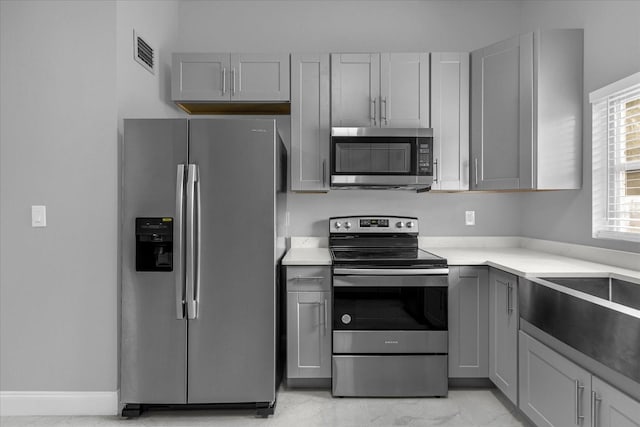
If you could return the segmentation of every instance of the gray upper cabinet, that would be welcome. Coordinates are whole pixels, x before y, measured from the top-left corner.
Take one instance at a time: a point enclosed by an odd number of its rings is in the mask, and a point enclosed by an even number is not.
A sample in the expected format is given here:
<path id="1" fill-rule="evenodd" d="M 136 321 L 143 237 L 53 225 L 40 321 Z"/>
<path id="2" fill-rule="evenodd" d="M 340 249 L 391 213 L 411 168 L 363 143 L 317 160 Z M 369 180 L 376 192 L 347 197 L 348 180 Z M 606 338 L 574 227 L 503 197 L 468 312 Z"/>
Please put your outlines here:
<path id="1" fill-rule="evenodd" d="M 291 59 L 292 63 L 291 70 L 291 190 L 296 191 L 329 191 L 330 123 L 330 59 L 329 54 L 293 54 Z"/>
<path id="2" fill-rule="evenodd" d="M 489 330 L 489 290 L 488 267 L 449 266 L 449 275 L 449 378 L 489 378 L 489 356 L 488 352 Z"/>
<path id="3" fill-rule="evenodd" d="M 489 377 L 492 381 L 513 403 L 517 405 L 518 395 L 518 303 L 517 276 L 492 268 L 489 273 Z"/>
<path id="4" fill-rule="evenodd" d="M 358 54 L 331 54 L 331 122 L 333 126 L 376 127 L 429 127 L 429 55 L 425 53 L 362 53 Z"/>
<path id="5" fill-rule="evenodd" d="M 472 52 L 471 61 L 471 190 L 576 189 L 581 187 L 583 73 L 583 29 L 561 29 L 557 30 L 544 30 L 515 37 Z"/>
<path id="6" fill-rule="evenodd" d="M 436 52 L 431 54 L 431 124 L 434 134 L 434 175 L 431 190 L 461 191 L 469 189 L 469 53 L 452 53 Z"/>
<path id="7" fill-rule="evenodd" d="M 172 100 L 177 101 L 207 101 L 284 102 L 289 100 L 289 54 L 240 54 L 218 53 L 174 53 L 172 59 Z"/>

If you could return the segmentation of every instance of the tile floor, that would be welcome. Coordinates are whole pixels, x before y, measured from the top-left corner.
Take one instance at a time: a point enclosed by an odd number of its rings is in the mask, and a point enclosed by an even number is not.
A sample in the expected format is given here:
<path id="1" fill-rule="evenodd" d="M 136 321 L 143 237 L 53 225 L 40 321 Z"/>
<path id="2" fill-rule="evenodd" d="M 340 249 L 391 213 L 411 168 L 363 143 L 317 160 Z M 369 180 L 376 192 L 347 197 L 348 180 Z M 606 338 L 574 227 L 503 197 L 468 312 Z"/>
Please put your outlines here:
<path id="1" fill-rule="evenodd" d="M 0 417 L 0 427 L 32 427 L 51 426 L 92 427 L 117 426 L 121 427 L 184 426 L 298 426 L 302 427 L 331 426 L 359 427 L 372 426 L 384 426 L 499 427 L 529 426 L 519 415 L 511 412 L 502 395 L 494 389 L 486 390 L 450 390 L 447 398 L 409 398 L 399 399 L 377 398 L 332 398 L 329 391 L 319 390 L 279 390 L 276 414 L 266 419 L 255 418 L 254 412 L 237 412 L 191 411 L 187 412 L 163 411 L 145 412 L 138 419 L 126 420 L 115 416 L 89 417 Z"/>

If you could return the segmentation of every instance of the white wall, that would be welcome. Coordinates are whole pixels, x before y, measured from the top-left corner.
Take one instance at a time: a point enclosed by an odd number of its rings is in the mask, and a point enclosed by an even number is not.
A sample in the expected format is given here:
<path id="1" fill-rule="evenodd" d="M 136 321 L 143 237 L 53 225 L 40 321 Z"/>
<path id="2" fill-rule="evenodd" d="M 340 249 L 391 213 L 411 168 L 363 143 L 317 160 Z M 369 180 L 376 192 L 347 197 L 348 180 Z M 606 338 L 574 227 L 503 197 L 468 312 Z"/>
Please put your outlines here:
<path id="1" fill-rule="evenodd" d="M 522 209 L 522 232 L 524 236 L 640 252 L 640 244 L 591 238 L 591 196 L 592 182 L 591 107 L 588 101 L 588 94 L 592 91 L 636 72 L 640 71 L 640 1 L 524 1 L 522 13 L 522 31 L 532 31 L 537 28 L 584 28 L 585 53 L 584 58 L 583 159 L 583 188 L 578 191 L 567 191 L 532 193 L 523 198 Z"/>
<path id="2" fill-rule="evenodd" d="M 520 2 L 488 1 L 330 1 L 318 0 L 296 1 L 200 1 L 182 0 L 180 4 L 180 29 L 179 48 L 183 51 L 291 52 L 444 51 L 470 51 L 519 33 Z M 520 231 L 520 194 L 419 194 L 407 192 L 372 191 L 335 191 L 325 195 L 309 194 L 290 194 L 288 203 L 291 214 L 290 235 L 328 235 L 328 216 L 379 213 L 417 215 L 422 221 L 421 233 L 429 235 L 518 235 Z M 476 210 L 477 225 L 471 228 L 464 225 L 464 210 Z"/>
<path id="3" fill-rule="evenodd" d="M 0 210 L 1 218 L 0 275 L 0 390 L 91 391 L 115 390 L 117 366 L 116 351 L 116 184 L 117 97 L 116 92 L 116 8 L 114 1 L 1 1 L 0 6 L 0 166 L 1 179 Z M 30 206 L 47 205 L 47 228 L 31 228 Z"/>

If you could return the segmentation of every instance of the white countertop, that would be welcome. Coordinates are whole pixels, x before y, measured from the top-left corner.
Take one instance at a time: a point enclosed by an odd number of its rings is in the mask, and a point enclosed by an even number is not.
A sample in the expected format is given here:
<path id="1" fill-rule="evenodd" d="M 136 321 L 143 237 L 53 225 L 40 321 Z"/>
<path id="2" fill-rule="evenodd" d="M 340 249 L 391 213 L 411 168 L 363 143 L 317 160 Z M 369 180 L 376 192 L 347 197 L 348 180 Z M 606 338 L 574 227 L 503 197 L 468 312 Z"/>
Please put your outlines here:
<path id="1" fill-rule="evenodd" d="M 296 247 L 288 250 L 282 261 L 282 265 L 331 265 L 332 262 L 329 250 L 325 247 Z"/>
<path id="2" fill-rule="evenodd" d="M 447 259 L 449 265 L 455 266 L 476 265 L 488 265 L 516 275 L 525 277 L 542 276 L 552 276 L 600 275 L 612 273 L 630 279 L 640 280 L 640 263 L 637 269 L 629 269 L 541 251 L 518 247 L 422 247 L 426 250 Z M 283 265 L 331 265 L 331 257 L 327 247 L 294 247 L 289 250 L 283 260 Z"/>
<path id="3" fill-rule="evenodd" d="M 488 265 L 519 276 L 527 277 L 556 275 L 557 276 L 596 275 L 612 273 L 628 278 L 640 279 L 640 270 L 632 270 L 594 262 L 518 247 L 508 247 L 506 248 L 433 248 L 425 249 L 439 256 L 446 258 L 449 265 Z"/>

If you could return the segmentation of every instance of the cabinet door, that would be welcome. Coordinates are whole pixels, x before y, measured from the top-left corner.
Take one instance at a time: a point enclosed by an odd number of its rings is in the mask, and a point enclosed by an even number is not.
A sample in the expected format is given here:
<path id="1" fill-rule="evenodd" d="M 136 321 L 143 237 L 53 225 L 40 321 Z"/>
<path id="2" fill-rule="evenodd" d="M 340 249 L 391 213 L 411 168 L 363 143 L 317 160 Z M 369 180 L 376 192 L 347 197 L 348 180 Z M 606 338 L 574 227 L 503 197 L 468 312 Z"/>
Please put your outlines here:
<path id="1" fill-rule="evenodd" d="M 230 101 L 229 81 L 230 77 L 230 53 L 177 53 L 172 55 L 172 100 L 177 101 Z"/>
<path id="2" fill-rule="evenodd" d="M 331 342 L 330 323 L 331 313 L 330 300 L 331 296 L 329 292 L 287 292 L 287 377 L 292 378 L 331 378 Z"/>
<path id="3" fill-rule="evenodd" d="M 592 376 L 591 414 L 594 419 L 592 423 L 593 427 L 640 427 L 640 403 L 601 380 L 598 377 Z"/>
<path id="4" fill-rule="evenodd" d="M 489 373 L 488 347 L 489 333 L 489 284 L 487 267 L 450 267 L 449 274 L 449 378 L 487 378 Z"/>
<path id="5" fill-rule="evenodd" d="M 331 120 L 332 126 L 376 127 L 380 126 L 380 106 L 378 101 L 380 90 L 380 54 L 331 54 Z"/>
<path id="6" fill-rule="evenodd" d="M 469 53 L 431 53 L 431 102 L 432 126 L 434 134 L 434 175 L 432 190 L 469 190 Z"/>
<path id="7" fill-rule="evenodd" d="M 471 113 L 472 189 L 490 190 L 503 189 L 521 189 L 521 172 L 520 168 L 521 154 L 520 124 L 521 78 L 525 79 L 526 67 L 521 66 L 521 51 L 520 35 L 471 53 Z"/>
<path id="8" fill-rule="evenodd" d="M 292 54 L 291 95 L 291 187 L 292 191 L 325 191 L 329 190 L 328 176 L 330 144 L 330 119 L 329 115 L 330 103 L 330 79 L 329 54 Z"/>
<path id="9" fill-rule="evenodd" d="M 495 269 L 491 269 L 489 279 L 489 377 L 493 382 L 513 403 L 517 405 L 518 381 L 518 346 L 517 342 L 518 334 L 517 280 L 517 276 Z"/>
<path id="10" fill-rule="evenodd" d="M 382 53 L 380 57 L 381 76 L 380 85 L 380 126 L 385 127 L 429 127 L 429 53 Z"/>
<path id="11" fill-rule="evenodd" d="M 520 409 L 538 426 L 553 426 L 557 427 L 576 426 L 591 426 L 591 419 L 589 397 L 591 393 L 591 377 L 590 373 L 521 331 L 519 347 L 520 369 Z M 624 424 L 615 424 L 619 426 Z"/>
<path id="12" fill-rule="evenodd" d="M 289 101 L 290 96 L 290 83 L 289 79 L 290 73 L 289 54 L 231 54 L 231 100 L 236 101 Z"/>

